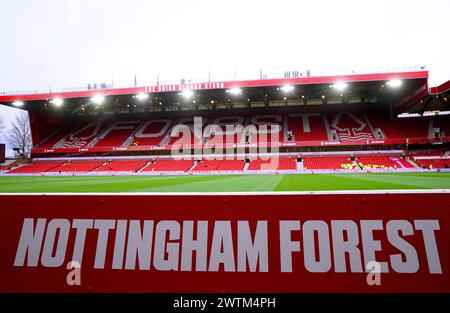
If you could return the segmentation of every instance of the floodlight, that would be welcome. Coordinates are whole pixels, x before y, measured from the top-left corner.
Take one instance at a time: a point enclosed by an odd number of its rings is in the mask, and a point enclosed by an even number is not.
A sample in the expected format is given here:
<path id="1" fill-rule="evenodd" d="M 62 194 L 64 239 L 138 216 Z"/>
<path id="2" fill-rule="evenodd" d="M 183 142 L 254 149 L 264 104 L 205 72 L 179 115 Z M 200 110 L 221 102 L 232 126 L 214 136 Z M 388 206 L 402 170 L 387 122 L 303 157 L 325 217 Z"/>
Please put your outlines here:
<path id="1" fill-rule="evenodd" d="M 22 101 L 15 101 L 11 104 L 14 106 L 18 107 L 22 107 L 24 104 L 24 102 Z"/>
<path id="2" fill-rule="evenodd" d="M 234 95 L 238 95 L 242 93 L 242 89 L 235 87 L 237 88 L 233 88 L 226 91 L 226 92 L 231 94 Z"/>
<path id="3" fill-rule="evenodd" d="M 401 86 L 402 82 L 400 79 L 393 79 L 391 80 L 386 83 L 389 87 L 396 88 Z"/>
<path id="4" fill-rule="evenodd" d="M 91 98 L 91 100 L 94 104 L 98 104 L 98 105 L 103 103 L 105 99 L 105 97 L 103 95 L 99 94 L 96 95 Z"/>
<path id="5" fill-rule="evenodd" d="M 64 100 L 60 98 L 55 98 L 49 102 L 51 103 L 57 107 L 60 107 L 64 102 Z"/>
<path id="6" fill-rule="evenodd" d="M 146 93 L 140 93 L 136 95 L 135 94 L 135 98 L 141 101 L 143 101 L 147 99 L 148 99 L 149 95 Z"/>
<path id="7" fill-rule="evenodd" d="M 194 93 L 193 91 L 189 89 L 186 89 L 182 91 L 181 94 L 184 98 L 188 99 L 192 97 Z"/>
<path id="8" fill-rule="evenodd" d="M 293 90 L 294 90 L 294 86 L 290 85 L 285 85 L 280 88 L 283 92 L 287 93 Z"/>
<path id="9" fill-rule="evenodd" d="M 338 82 L 333 85 L 332 85 L 334 89 L 335 89 L 339 91 L 344 91 L 348 86 L 348 84 L 344 82 Z"/>
<path id="10" fill-rule="evenodd" d="M 397 117 L 400 118 L 408 118 L 421 117 L 421 114 L 417 113 L 409 113 L 405 112 L 405 113 L 398 114 Z"/>

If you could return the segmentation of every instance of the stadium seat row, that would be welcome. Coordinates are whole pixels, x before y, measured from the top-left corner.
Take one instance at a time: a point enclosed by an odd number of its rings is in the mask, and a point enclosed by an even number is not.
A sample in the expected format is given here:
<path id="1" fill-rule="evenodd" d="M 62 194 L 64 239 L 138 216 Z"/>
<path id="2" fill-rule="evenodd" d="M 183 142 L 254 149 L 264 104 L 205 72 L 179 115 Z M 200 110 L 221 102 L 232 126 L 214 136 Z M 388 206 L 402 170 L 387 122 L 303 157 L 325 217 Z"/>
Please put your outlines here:
<path id="1" fill-rule="evenodd" d="M 68 173 L 77 172 L 81 173 L 96 172 L 185 172 L 189 171 L 196 172 L 221 171 L 275 171 L 303 169 L 308 170 L 344 170 L 361 169 L 365 170 L 376 169 L 405 169 L 418 167 L 435 168 L 448 168 L 450 164 L 450 158 L 445 157 L 421 159 L 412 160 L 404 158 L 398 155 L 374 155 L 370 156 L 358 156 L 352 160 L 350 157 L 338 156 L 328 156 L 304 157 L 299 163 L 295 157 L 265 158 L 250 159 L 247 165 L 244 159 L 229 159 L 219 160 L 215 159 L 191 160 L 159 159 L 137 159 L 85 160 L 37 161 L 14 168 L 8 173 L 59 173 Z"/>

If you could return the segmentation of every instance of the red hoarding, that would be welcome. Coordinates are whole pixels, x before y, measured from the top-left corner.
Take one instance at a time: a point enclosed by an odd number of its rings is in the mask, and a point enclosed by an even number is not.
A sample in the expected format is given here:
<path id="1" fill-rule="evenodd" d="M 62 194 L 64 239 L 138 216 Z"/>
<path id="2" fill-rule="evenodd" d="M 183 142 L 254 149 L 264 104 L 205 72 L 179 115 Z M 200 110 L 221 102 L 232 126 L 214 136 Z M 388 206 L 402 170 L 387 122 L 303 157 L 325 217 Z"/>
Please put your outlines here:
<path id="1" fill-rule="evenodd" d="M 387 194 L 370 193 L 312 194 L 245 194 L 119 195 L 0 195 L 0 275 L 1 279 L 0 292 L 320 292 L 450 292 L 450 193 L 400 193 Z"/>
<path id="2" fill-rule="evenodd" d="M 401 138 L 399 139 L 373 140 L 330 141 L 306 141 L 284 142 L 270 142 L 258 144 L 228 144 L 198 145 L 188 144 L 190 145 L 173 145 L 161 146 L 157 145 L 149 146 L 106 147 L 65 148 L 36 148 L 32 149 L 32 153 L 37 154 L 70 153 L 87 152 L 85 153 L 104 152 L 127 151 L 142 151 L 165 150 L 178 150 L 183 151 L 193 149 L 201 150 L 206 149 L 241 148 L 259 148 L 274 147 L 278 148 L 283 147 L 328 146 L 356 146 L 379 145 L 398 145 L 418 143 L 431 143 L 434 141 L 429 138 Z M 439 139 L 443 143 L 450 142 L 450 136 Z"/>

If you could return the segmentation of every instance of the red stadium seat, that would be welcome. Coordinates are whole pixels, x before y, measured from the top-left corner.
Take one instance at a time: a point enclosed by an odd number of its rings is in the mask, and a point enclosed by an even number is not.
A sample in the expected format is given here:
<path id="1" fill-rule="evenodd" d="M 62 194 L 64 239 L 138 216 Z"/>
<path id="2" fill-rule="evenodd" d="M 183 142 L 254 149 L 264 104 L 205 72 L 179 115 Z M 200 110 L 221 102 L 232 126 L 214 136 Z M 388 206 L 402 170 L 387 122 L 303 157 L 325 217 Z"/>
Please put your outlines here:
<path id="1" fill-rule="evenodd" d="M 410 168 L 414 168 L 414 166 L 403 158 L 399 156 L 360 156 L 356 158 L 358 163 L 362 169 L 389 169 Z"/>
<path id="2" fill-rule="evenodd" d="M 145 166 L 149 161 L 150 160 L 112 160 L 111 162 L 107 162 L 101 166 L 95 169 L 94 171 L 99 172 L 135 172 L 139 170 Z"/>
<path id="3" fill-rule="evenodd" d="M 358 167 L 353 163 L 349 157 L 342 157 L 334 156 L 328 157 L 322 156 L 320 157 L 307 157 L 303 158 L 303 166 L 305 170 L 335 170 L 350 169 L 354 169 Z"/>
<path id="4" fill-rule="evenodd" d="M 17 173 L 15 174 L 24 173 L 39 173 L 46 172 L 55 168 L 56 168 L 64 163 L 63 161 L 38 161 L 40 162 L 35 162 L 10 170 L 9 173 Z"/>
<path id="5" fill-rule="evenodd" d="M 89 172 L 95 169 L 100 166 L 105 162 L 103 161 L 70 161 L 62 164 L 47 171 L 48 172 Z"/>
<path id="6" fill-rule="evenodd" d="M 157 160 L 146 167 L 141 171 L 144 172 L 164 172 L 168 171 L 181 172 L 185 172 L 191 168 L 194 164 L 194 160 L 188 160 L 160 159 L 162 160 Z"/>
<path id="7" fill-rule="evenodd" d="M 195 171 L 242 171 L 245 164 L 243 160 L 203 160 L 192 170 Z"/>
<path id="8" fill-rule="evenodd" d="M 257 171 L 264 170 L 271 170 L 269 171 L 278 170 L 296 170 L 297 168 L 297 163 L 295 158 L 279 157 L 281 158 L 276 158 L 262 159 L 258 158 L 254 160 L 251 161 L 248 170 L 253 170 Z"/>
<path id="9" fill-rule="evenodd" d="M 419 159 L 415 159 L 415 161 L 420 167 L 424 167 L 428 169 L 437 169 L 450 168 L 450 158 L 446 157 L 448 158 L 435 158 Z"/>

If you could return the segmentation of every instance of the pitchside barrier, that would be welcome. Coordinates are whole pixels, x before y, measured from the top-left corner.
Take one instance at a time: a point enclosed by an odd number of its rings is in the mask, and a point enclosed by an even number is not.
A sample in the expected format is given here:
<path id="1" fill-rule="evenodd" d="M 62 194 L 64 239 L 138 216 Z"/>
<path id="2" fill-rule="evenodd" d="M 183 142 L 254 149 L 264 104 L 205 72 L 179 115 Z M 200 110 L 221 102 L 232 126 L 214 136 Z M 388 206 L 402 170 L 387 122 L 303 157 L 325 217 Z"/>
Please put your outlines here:
<path id="1" fill-rule="evenodd" d="M 430 191 L 308 192 L 301 193 L 147 194 L 12 194 L 0 195 L 0 275 L 1 279 L 0 292 L 364 292 L 450 292 L 450 193 L 447 189 Z"/>
<path id="2" fill-rule="evenodd" d="M 381 150 L 359 151 L 347 151 L 331 151 L 309 152 L 284 152 L 272 153 L 268 152 L 248 153 L 224 154 L 215 153 L 213 154 L 172 155 L 151 155 L 141 156 L 143 155 L 135 156 L 104 156 L 74 157 L 53 157 L 49 158 L 41 157 L 31 159 L 34 161 L 52 161 L 59 160 L 63 161 L 74 160 L 124 160 L 128 159 L 132 160 L 143 159 L 150 159 L 154 158 L 161 159 L 187 159 L 198 160 L 211 158 L 212 159 L 222 160 L 245 158 L 247 157 L 252 159 L 256 158 L 271 157 L 296 157 L 300 155 L 303 156 L 331 156 L 368 155 L 392 155 L 401 154 L 405 152 L 404 150 Z"/>
<path id="3" fill-rule="evenodd" d="M 172 151 L 181 149 L 186 151 L 194 149 L 203 150 L 212 148 L 216 149 L 259 148 L 299 147 L 335 146 L 356 146 L 379 145 L 405 145 L 418 143 L 427 144 L 432 144 L 437 142 L 427 137 L 423 137 L 421 138 L 407 138 L 376 140 L 359 140 L 337 141 L 306 141 L 284 142 L 267 142 L 247 144 L 234 143 L 216 144 L 178 144 L 163 146 L 137 146 L 115 147 L 94 147 L 72 148 L 33 148 L 31 152 L 34 154 L 70 153 L 89 152 L 104 152 L 127 151 L 151 151 L 172 150 Z M 450 136 L 446 137 L 442 137 L 438 142 L 440 144 L 450 142 Z"/>

